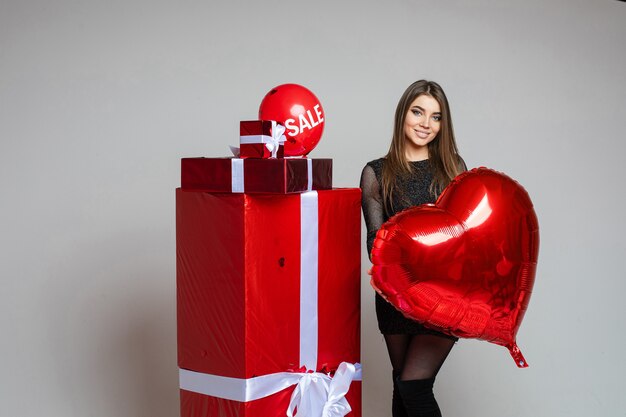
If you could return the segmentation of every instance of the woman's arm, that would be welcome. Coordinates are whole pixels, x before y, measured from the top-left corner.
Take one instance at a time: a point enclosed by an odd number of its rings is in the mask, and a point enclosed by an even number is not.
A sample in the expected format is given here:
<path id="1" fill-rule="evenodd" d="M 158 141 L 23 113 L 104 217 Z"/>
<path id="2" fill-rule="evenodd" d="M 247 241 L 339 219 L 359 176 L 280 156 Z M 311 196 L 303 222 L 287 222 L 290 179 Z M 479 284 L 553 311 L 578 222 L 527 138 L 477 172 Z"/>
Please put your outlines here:
<path id="1" fill-rule="evenodd" d="M 360 187 L 362 191 L 362 208 L 365 220 L 367 231 L 367 243 L 368 255 L 371 261 L 371 251 L 376 234 L 383 222 L 383 212 L 382 195 L 380 187 L 372 166 L 366 165 L 361 173 Z"/>

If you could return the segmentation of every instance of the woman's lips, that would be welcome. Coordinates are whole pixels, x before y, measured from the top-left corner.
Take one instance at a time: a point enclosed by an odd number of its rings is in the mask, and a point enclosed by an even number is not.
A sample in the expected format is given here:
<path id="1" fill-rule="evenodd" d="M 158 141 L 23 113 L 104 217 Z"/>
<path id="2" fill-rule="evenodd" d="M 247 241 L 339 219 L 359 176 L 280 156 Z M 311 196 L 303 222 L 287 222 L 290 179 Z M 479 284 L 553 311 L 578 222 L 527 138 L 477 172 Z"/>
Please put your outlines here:
<path id="1" fill-rule="evenodd" d="M 429 132 L 424 132 L 416 130 L 414 130 L 418 137 L 422 139 L 426 139 L 430 134 Z"/>

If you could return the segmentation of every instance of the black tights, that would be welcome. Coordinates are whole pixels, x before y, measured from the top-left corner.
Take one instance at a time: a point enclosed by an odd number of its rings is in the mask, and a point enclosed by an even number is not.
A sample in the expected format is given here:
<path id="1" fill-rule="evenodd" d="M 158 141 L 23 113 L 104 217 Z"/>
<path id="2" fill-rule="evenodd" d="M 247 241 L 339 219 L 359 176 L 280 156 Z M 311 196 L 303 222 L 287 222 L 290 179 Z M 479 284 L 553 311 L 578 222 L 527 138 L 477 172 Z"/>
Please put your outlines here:
<path id="1" fill-rule="evenodd" d="M 384 335 L 393 370 L 394 386 L 392 409 L 392 417 L 440 417 L 441 413 L 434 397 L 432 389 L 435 378 L 446 358 L 454 345 L 454 340 L 435 335 L 424 334 L 422 335 Z"/>

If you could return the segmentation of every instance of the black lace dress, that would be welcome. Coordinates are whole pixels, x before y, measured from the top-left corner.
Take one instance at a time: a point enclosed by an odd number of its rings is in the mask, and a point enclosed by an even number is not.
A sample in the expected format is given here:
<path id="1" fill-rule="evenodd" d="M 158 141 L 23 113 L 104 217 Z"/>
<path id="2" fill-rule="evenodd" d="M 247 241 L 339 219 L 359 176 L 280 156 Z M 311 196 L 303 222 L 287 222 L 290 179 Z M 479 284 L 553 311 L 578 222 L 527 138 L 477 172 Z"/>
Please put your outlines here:
<path id="1" fill-rule="evenodd" d="M 412 161 L 413 174 L 409 178 L 398 179 L 396 191 L 393 196 L 393 208 L 384 209 L 382 200 L 381 183 L 382 170 L 385 159 L 381 158 L 367 163 L 362 172 L 360 187 L 362 191 L 362 207 L 367 229 L 367 242 L 368 254 L 370 254 L 376 234 L 381 225 L 395 214 L 410 207 L 427 203 L 434 203 L 436 199 L 429 191 L 432 177 L 429 160 L 417 161 Z M 376 312 L 379 328 L 382 334 L 433 334 L 456 340 L 457 338 L 426 328 L 422 324 L 407 318 L 392 305 L 385 300 L 378 294 L 376 294 Z"/>

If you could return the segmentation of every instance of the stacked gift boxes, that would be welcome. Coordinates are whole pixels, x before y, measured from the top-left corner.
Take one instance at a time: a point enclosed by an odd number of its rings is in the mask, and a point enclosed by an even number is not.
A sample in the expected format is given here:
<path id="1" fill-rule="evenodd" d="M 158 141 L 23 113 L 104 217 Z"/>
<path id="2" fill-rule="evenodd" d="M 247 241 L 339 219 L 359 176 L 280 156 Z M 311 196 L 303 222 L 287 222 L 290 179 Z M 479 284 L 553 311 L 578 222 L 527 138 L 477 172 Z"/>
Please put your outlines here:
<path id="1" fill-rule="evenodd" d="M 345 400 L 352 410 L 350 416 L 361 416 L 361 390 L 359 374 L 360 344 L 360 189 L 332 189 L 330 159 L 243 158 L 185 158 L 182 162 L 182 186 L 176 192 L 178 364 L 180 371 L 181 417 L 219 416 L 284 416 L 289 407 L 317 407 L 346 407 Z M 325 384 L 337 392 L 348 391 L 342 403 L 302 399 L 319 391 L 313 384 Z"/>

